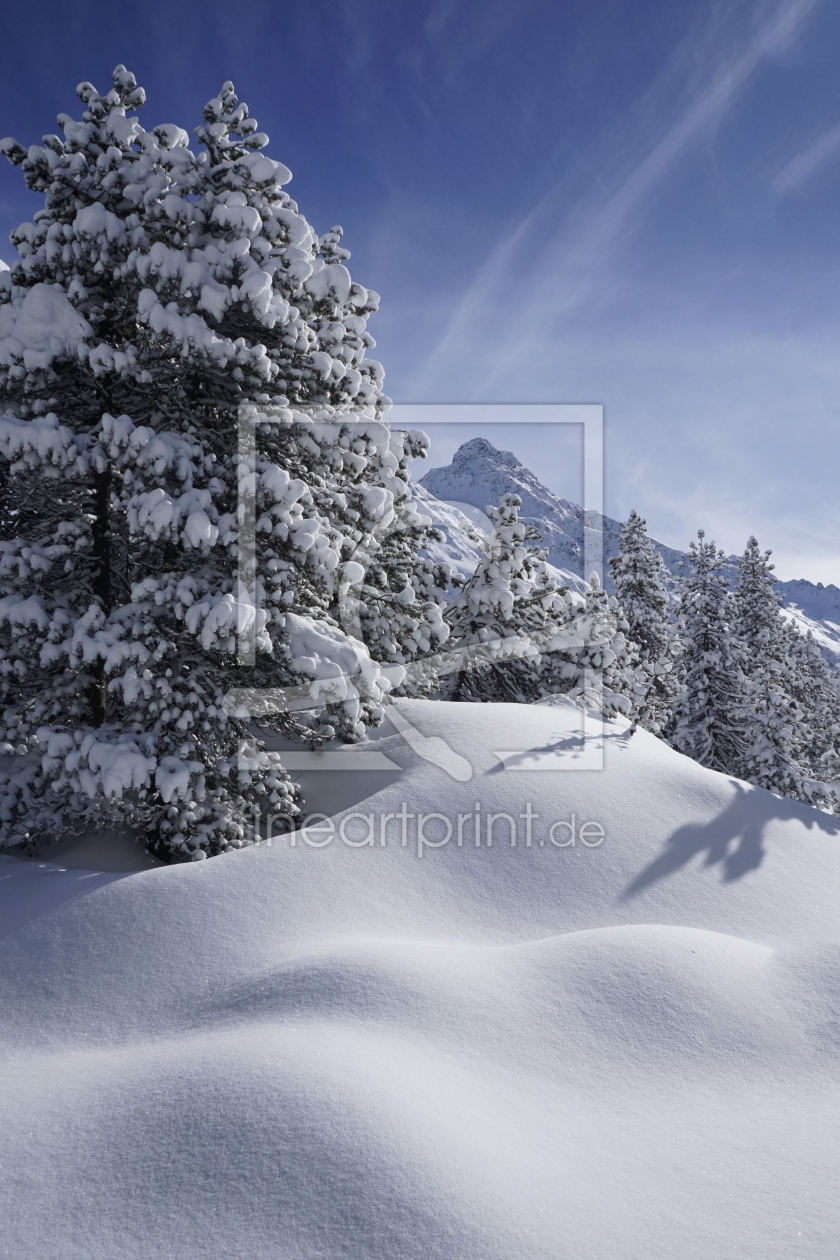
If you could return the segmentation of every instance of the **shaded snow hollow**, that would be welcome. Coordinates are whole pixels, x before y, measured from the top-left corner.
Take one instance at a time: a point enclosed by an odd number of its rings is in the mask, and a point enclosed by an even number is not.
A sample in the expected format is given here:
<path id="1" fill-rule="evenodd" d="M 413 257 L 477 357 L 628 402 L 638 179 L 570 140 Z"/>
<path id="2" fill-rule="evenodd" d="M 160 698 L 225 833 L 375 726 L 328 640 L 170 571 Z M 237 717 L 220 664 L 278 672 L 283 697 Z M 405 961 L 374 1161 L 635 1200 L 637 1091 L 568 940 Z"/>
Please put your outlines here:
<path id="1" fill-rule="evenodd" d="M 626 1260 L 783 1260 L 834 1257 L 840 1213 L 836 1151 L 840 1133 L 840 821 L 704 769 L 620 721 L 609 728 L 605 771 L 535 769 L 558 749 L 574 767 L 578 713 L 570 706 L 457 705 L 416 701 L 398 705 L 415 748 L 439 761 L 445 744 L 471 763 L 472 779 L 459 782 L 411 748 L 388 721 L 370 743 L 395 765 L 390 771 L 305 773 L 310 809 L 346 806 L 375 817 L 375 847 L 307 846 L 300 836 L 204 862 L 119 876 L 0 859 L 1 1013 L 5 1084 L 0 1099 L 0 1253 L 23 1260 L 131 1257 L 404 1260 Z M 511 849 L 504 821 L 476 848 L 467 819 L 463 840 L 416 856 L 416 820 L 386 822 L 386 846 L 378 844 L 380 821 L 405 803 L 408 813 L 511 813 L 520 841 Z M 546 842 L 549 825 L 575 815 L 577 843 L 563 849 Z M 586 849 L 577 830 L 587 821 L 604 828 L 604 843 Z M 344 823 L 348 840 L 365 838 L 367 821 Z M 433 840 L 445 834 L 441 819 L 423 825 Z M 521 813 L 536 818 L 528 848 Z"/>

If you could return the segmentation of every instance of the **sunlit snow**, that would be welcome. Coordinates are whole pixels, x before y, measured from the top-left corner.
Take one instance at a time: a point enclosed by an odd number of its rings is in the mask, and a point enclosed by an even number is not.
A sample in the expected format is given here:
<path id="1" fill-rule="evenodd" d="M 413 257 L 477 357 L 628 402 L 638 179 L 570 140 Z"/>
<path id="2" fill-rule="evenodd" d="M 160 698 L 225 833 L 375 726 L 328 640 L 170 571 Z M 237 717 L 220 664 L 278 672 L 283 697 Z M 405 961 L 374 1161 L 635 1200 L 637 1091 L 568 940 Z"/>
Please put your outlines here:
<path id="1" fill-rule="evenodd" d="M 836 1153 L 840 1132 L 836 998 L 840 981 L 840 820 L 704 769 L 620 720 L 607 727 L 604 772 L 577 770 L 579 711 L 569 705 L 503 706 L 401 701 L 398 710 L 413 731 L 470 763 L 469 781 L 422 756 L 388 722 L 359 748 L 381 752 L 401 770 L 302 774 L 314 830 L 203 863 L 111 874 L 74 869 L 72 847 L 37 865 L 0 857 L 1 995 L 5 1050 L 0 1220 L 10 1253 L 44 1256 L 292 1256 L 554 1260 L 558 1257 L 773 1260 L 834 1255 L 838 1225 Z M 516 773 L 502 768 L 501 749 L 519 749 Z"/>

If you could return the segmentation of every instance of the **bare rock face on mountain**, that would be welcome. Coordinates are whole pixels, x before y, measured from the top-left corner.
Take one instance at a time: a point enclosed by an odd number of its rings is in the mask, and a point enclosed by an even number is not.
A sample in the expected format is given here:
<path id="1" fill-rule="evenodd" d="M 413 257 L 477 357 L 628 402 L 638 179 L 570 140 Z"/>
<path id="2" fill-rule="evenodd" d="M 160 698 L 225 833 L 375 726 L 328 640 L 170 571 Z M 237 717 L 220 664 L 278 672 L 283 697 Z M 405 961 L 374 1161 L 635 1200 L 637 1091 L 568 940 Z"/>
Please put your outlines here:
<path id="1" fill-rule="evenodd" d="M 460 509 L 461 517 L 433 522 L 447 534 L 444 550 L 453 550 L 451 561 L 460 572 L 471 543 L 469 533 L 462 539 L 457 526 L 475 531 L 488 504 L 496 504 L 504 493 L 517 493 L 522 501 L 520 518 L 538 529 L 549 560 L 573 589 L 582 589 L 584 579 L 582 550 L 583 508 L 553 494 L 512 452 L 498 450 L 484 437 L 476 437 L 460 446 L 449 466 L 429 469 L 419 485 L 442 503 L 437 511 Z M 795 622 L 802 633 L 811 632 L 826 657 L 833 663 L 840 661 L 840 588 L 799 579 L 777 584 L 783 612 Z M 617 553 L 621 523 L 607 516 L 587 512 L 587 527 L 602 528 L 605 570 L 600 576 L 610 594 L 614 586 L 605 562 Z M 662 577 L 669 593 L 674 594 L 687 553 L 653 540 L 667 571 Z M 722 570 L 733 587 L 737 578 L 736 556 L 727 558 Z M 435 518 L 432 501 L 423 496 L 422 510 Z"/>

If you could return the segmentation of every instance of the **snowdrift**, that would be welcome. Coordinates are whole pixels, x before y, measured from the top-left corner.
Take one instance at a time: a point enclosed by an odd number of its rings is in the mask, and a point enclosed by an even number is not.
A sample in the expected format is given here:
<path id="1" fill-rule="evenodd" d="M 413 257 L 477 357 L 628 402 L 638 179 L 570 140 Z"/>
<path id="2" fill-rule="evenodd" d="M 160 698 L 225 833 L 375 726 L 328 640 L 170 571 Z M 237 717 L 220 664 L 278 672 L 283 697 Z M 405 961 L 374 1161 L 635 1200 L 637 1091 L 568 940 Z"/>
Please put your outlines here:
<path id="1" fill-rule="evenodd" d="M 402 735 L 388 722 L 363 749 L 383 768 L 303 768 L 308 812 L 323 811 L 305 833 L 207 862 L 130 873 L 82 871 L 0 857 L 0 1002 L 4 1064 L 0 1127 L 0 1251 L 15 1258 L 201 1257 L 510 1260 L 834 1257 L 840 1213 L 836 1154 L 840 1125 L 840 820 L 700 768 L 641 731 L 610 724 L 603 772 L 579 769 L 578 712 L 569 706 L 452 705 L 414 701 L 399 704 Z"/>

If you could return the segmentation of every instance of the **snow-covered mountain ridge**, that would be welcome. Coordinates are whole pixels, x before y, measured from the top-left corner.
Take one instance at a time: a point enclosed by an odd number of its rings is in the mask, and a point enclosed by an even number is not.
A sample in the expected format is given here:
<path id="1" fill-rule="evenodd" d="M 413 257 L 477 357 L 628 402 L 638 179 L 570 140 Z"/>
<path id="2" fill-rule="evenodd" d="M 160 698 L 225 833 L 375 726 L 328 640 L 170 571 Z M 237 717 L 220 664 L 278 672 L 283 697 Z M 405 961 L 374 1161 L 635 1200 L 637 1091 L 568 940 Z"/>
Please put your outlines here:
<path id="1" fill-rule="evenodd" d="M 582 545 L 583 508 L 553 494 L 511 451 L 500 451 L 485 438 L 477 437 L 461 445 L 449 466 L 430 469 L 418 482 L 418 498 L 446 539 L 435 558 L 449 558 L 460 574 L 470 570 L 470 556 L 478 554 L 477 532 L 491 528 L 483 510 L 506 493 L 517 493 L 522 501 L 520 516 L 537 527 L 550 562 L 575 589 L 583 587 Z M 776 583 L 785 611 L 804 633 L 810 630 L 824 653 L 833 663 L 840 660 L 840 588 L 798 579 Z M 673 591 L 689 554 L 653 539 L 666 567 L 665 584 Z M 621 523 L 607 516 L 593 516 L 603 527 L 605 561 L 617 554 Z M 730 556 L 724 568 L 732 584 L 737 580 L 737 557 Z M 604 576 L 607 589 L 613 589 L 608 570 Z"/>

